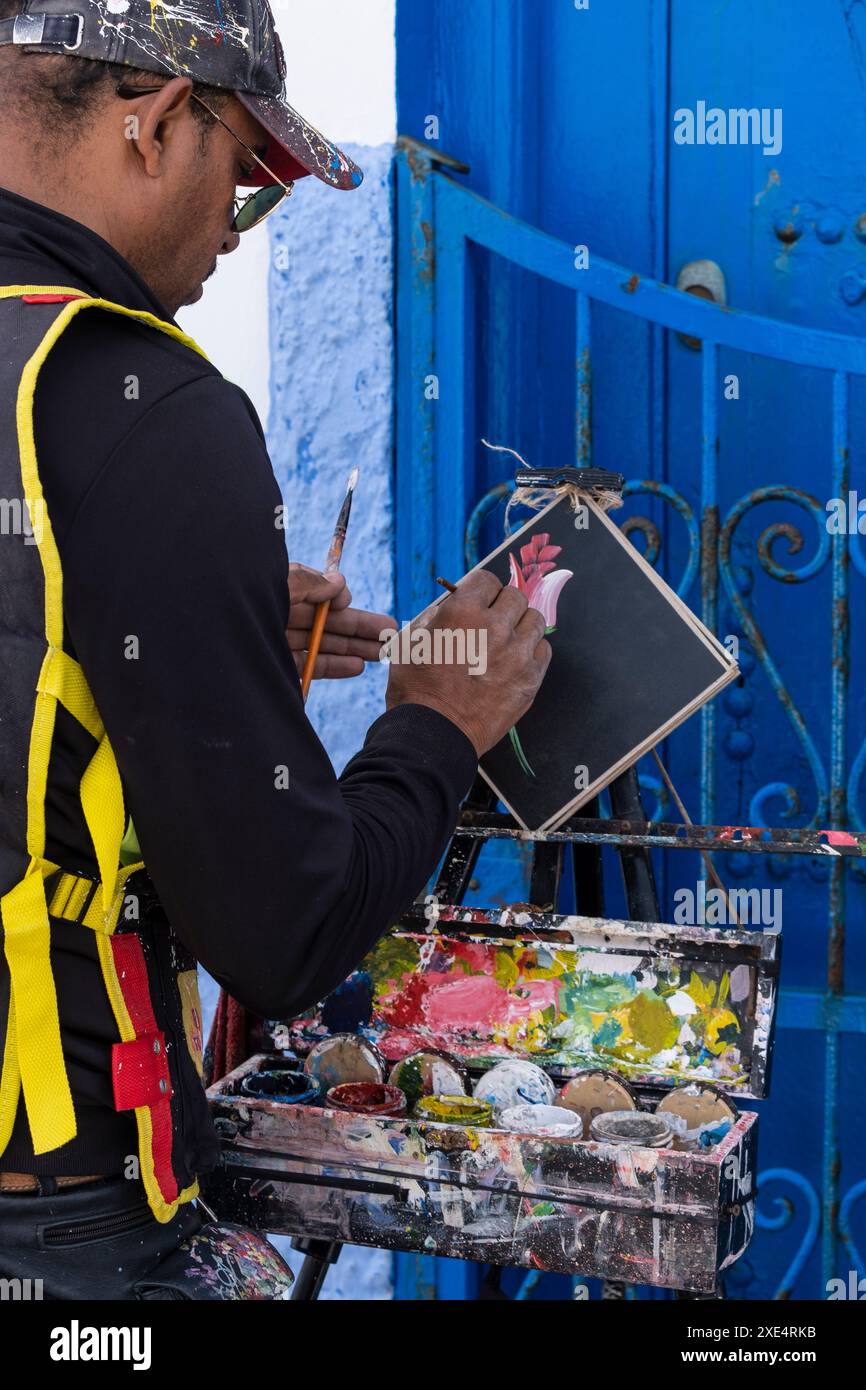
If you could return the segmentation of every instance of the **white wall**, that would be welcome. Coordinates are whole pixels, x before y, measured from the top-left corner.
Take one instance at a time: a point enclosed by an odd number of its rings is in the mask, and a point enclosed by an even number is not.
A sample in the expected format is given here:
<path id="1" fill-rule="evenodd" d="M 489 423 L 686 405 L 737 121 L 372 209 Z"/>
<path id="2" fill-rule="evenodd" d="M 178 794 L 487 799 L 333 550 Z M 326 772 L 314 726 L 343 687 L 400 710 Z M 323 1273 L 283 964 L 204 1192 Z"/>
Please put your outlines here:
<path id="1" fill-rule="evenodd" d="M 395 0 L 270 0 L 287 61 L 287 96 L 290 103 L 331 139 L 374 147 L 393 140 L 396 132 Z M 236 253 L 220 260 L 217 274 L 206 286 L 202 301 L 179 312 L 177 321 L 200 345 L 223 374 L 243 387 L 254 403 L 263 422 L 268 421 L 270 406 L 270 375 L 268 283 L 270 244 L 266 225 L 245 234 Z M 292 199 L 304 198 L 306 179 L 298 183 Z"/>

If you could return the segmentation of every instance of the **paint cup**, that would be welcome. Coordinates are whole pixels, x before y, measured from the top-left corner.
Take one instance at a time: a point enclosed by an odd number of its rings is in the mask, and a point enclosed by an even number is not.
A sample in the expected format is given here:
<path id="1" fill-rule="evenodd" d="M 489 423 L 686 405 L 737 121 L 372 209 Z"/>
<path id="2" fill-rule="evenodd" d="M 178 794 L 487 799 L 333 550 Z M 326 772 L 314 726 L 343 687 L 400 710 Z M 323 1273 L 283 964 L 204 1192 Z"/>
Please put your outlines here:
<path id="1" fill-rule="evenodd" d="M 447 1053 L 432 1048 L 411 1054 L 394 1065 L 388 1078 L 389 1084 L 399 1087 L 405 1094 L 411 1112 L 423 1096 L 436 1095 L 459 1095 L 467 1090 L 467 1074 L 456 1060 Z"/>
<path id="2" fill-rule="evenodd" d="M 355 1082 L 383 1083 L 385 1078 L 385 1064 L 376 1047 L 359 1034 L 336 1034 L 315 1044 L 308 1054 L 304 1064 L 304 1070 L 307 1076 L 318 1085 L 322 1094 L 339 1085 Z"/>
<path id="3" fill-rule="evenodd" d="M 445 1124 L 478 1127 L 490 1127 L 493 1119 L 492 1107 L 486 1103 L 465 1095 L 443 1095 L 437 1096 L 422 1097 L 417 1104 L 415 1113 L 419 1119 Z"/>
<path id="4" fill-rule="evenodd" d="M 509 1131 L 535 1135 L 540 1137 L 581 1139 L 583 1135 L 583 1125 L 579 1116 L 561 1107 L 542 1104 L 522 1104 L 506 1110 L 499 1115 L 498 1126 Z"/>
<path id="5" fill-rule="evenodd" d="M 241 1093 L 248 1097 L 275 1103 L 302 1105 L 311 1104 L 319 1097 L 319 1088 L 302 1072 L 285 1069 L 273 1070 L 269 1069 L 257 1072 L 243 1078 L 240 1085 Z"/>
<path id="6" fill-rule="evenodd" d="M 656 1107 L 655 1114 L 664 1116 L 674 1132 L 673 1148 L 684 1151 L 695 1151 L 710 1149 L 722 1140 L 739 1117 L 739 1113 L 734 1103 L 713 1085 L 701 1082 L 692 1082 L 673 1089 Z"/>
<path id="7" fill-rule="evenodd" d="M 487 1102 L 496 1114 L 523 1104 L 536 1105 L 552 1105 L 556 1094 L 555 1085 L 542 1068 L 533 1063 L 519 1059 L 507 1059 L 490 1068 L 473 1087 L 473 1094 L 476 1099 Z"/>
<path id="8" fill-rule="evenodd" d="M 598 1115 L 591 1123 L 590 1138 L 600 1143 L 651 1148 L 666 1148 L 671 1146 L 673 1133 L 664 1116 L 638 1111 L 608 1112 Z"/>
<path id="9" fill-rule="evenodd" d="M 638 1097 L 629 1084 L 616 1074 L 602 1069 L 594 1069 L 583 1073 L 566 1083 L 555 1102 L 556 1106 L 573 1112 L 581 1118 L 584 1136 L 589 1136 L 593 1119 L 604 1113 L 632 1110 L 637 1111 L 640 1107 Z"/>
<path id="10" fill-rule="evenodd" d="M 379 1083 L 355 1082 L 339 1085 L 330 1089 L 327 1094 L 326 1105 L 330 1108 L 365 1115 L 396 1116 L 405 1114 L 407 1106 L 406 1096 L 398 1087 Z"/>

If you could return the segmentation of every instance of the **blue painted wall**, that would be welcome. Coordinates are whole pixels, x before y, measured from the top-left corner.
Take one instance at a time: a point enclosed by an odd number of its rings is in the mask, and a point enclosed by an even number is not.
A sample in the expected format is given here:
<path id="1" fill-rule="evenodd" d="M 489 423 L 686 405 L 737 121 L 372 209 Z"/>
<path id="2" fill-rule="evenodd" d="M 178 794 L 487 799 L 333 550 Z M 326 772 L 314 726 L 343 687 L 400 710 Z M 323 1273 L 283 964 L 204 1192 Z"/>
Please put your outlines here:
<path id="1" fill-rule="evenodd" d="M 322 568 L 350 473 L 357 464 L 361 470 L 342 567 L 357 606 L 390 614 L 393 603 L 392 414 L 392 245 L 390 176 L 391 146 L 373 149 L 348 147 L 365 172 L 365 181 L 357 192 L 339 193 L 311 179 L 271 223 L 270 323 L 271 327 L 271 410 L 267 433 L 274 468 L 288 508 L 287 543 L 291 559 Z M 353 681 L 313 684 L 307 710 L 339 771 L 361 745 L 366 728 L 382 713 L 386 667 Z"/>

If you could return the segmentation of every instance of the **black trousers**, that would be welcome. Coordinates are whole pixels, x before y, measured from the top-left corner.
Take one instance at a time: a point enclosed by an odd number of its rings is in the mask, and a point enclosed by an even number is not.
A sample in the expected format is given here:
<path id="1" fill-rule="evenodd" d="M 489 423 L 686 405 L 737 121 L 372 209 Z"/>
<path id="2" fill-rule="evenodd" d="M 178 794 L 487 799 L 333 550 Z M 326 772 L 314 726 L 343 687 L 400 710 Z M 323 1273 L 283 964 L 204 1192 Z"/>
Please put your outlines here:
<path id="1" fill-rule="evenodd" d="M 53 1195 L 0 1193 L 0 1281 L 0 1298 L 41 1298 L 47 1301 L 134 1300 L 268 1300 L 288 1298 L 293 1275 L 282 1258 L 264 1237 L 239 1225 L 208 1222 L 195 1204 L 183 1204 L 172 1221 L 162 1225 L 152 1217 L 141 1182 L 115 1178 L 59 1191 Z"/>

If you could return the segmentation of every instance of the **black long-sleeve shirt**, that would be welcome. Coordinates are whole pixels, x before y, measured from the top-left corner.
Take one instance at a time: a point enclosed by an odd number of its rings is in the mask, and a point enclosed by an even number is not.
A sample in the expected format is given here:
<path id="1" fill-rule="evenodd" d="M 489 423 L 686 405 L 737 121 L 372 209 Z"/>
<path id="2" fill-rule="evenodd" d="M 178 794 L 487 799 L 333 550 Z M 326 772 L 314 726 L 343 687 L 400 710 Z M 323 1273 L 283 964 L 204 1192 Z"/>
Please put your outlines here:
<path id="1" fill-rule="evenodd" d="M 207 969 L 245 1006 L 267 1017 L 291 1017 L 335 988 L 422 888 L 437 863 L 477 769 L 475 750 L 455 724 L 425 706 L 404 704 L 380 716 L 339 780 L 305 714 L 298 673 L 285 636 L 289 609 L 285 536 L 274 522 L 281 500 L 258 419 L 246 395 L 194 352 L 128 319 L 85 310 L 51 351 L 38 383 L 34 407 L 37 459 L 62 563 L 68 647 L 82 664 L 111 740 L 146 863 L 173 929 Z M 166 319 L 166 312 L 131 266 L 97 235 L 77 223 L 12 193 L 0 191 L 0 284 L 66 284 Z M 48 856 L 62 866 L 97 875 L 81 813 L 71 753 L 87 736 L 60 710 L 47 807 Z M 96 1025 L 92 1011 L 66 1000 L 60 1022 L 80 1049 Z"/>

